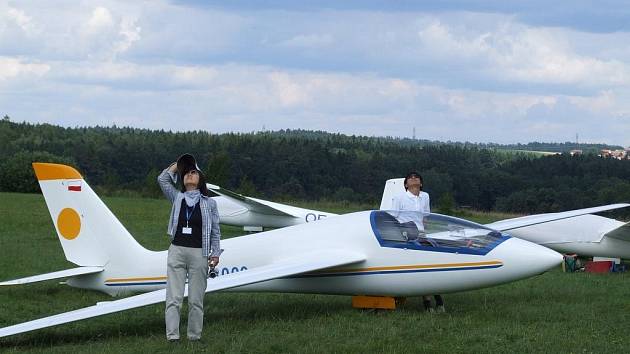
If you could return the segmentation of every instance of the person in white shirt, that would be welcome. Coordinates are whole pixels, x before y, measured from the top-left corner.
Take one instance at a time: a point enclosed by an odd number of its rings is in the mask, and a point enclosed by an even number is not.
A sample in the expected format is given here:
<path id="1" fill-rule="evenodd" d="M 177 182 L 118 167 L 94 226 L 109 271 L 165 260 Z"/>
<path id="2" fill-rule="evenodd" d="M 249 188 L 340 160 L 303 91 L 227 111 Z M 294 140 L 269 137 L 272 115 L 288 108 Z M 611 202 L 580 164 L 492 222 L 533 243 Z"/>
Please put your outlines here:
<path id="1" fill-rule="evenodd" d="M 413 220 L 419 230 L 424 231 L 423 216 L 430 213 L 430 198 L 428 193 L 422 191 L 423 179 L 417 172 L 410 172 L 404 180 L 405 192 L 397 196 L 393 199 L 392 208 L 398 211 L 411 211 L 408 213 L 401 213 L 397 215 L 397 218 L 400 223 L 405 223 Z"/>
<path id="2" fill-rule="evenodd" d="M 428 193 L 422 191 L 423 187 L 423 181 L 422 176 L 418 173 L 413 171 L 408 173 L 404 180 L 404 186 L 406 191 L 393 199 L 392 208 L 399 211 L 414 211 L 409 213 L 402 213 L 397 216 L 399 222 L 402 223 L 413 221 L 420 231 L 424 231 L 424 225 L 423 221 L 424 215 L 430 214 L 430 198 Z M 445 312 L 445 307 L 441 295 L 434 295 L 437 312 Z M 423 301 L 425 309 L 429 312 L 434 312 L 432 305 L 430 296 L 423 296 Z"/>

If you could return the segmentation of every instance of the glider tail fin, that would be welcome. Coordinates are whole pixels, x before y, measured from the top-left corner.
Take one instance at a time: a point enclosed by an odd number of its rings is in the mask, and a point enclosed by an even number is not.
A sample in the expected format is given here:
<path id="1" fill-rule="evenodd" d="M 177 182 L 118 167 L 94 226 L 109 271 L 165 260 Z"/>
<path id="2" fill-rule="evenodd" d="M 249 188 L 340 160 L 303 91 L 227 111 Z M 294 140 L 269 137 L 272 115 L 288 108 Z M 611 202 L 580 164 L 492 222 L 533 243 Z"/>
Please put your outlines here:
<path id="1" fill-rule="evenodd" d="M 392 206 L 393 199 L 398 195 L 405 191 L 403 181 L 404 183 L 404 178 L 398 178 L 394 179 L 390 179 L 386 181 L 379 210 L 389 210 L 393 209 Z"/>
<path id="2" fill-rule="evenodd" d="M 64 252 L 67 260 L 80 266 L 105 266 L 108 262 L 124 259 L 133 259 L 143 253 L 150 252 L 141 246 L 132 236 L 91 188 L 76 169 L 65 165 L 37 162 L 32 164 Z"/>

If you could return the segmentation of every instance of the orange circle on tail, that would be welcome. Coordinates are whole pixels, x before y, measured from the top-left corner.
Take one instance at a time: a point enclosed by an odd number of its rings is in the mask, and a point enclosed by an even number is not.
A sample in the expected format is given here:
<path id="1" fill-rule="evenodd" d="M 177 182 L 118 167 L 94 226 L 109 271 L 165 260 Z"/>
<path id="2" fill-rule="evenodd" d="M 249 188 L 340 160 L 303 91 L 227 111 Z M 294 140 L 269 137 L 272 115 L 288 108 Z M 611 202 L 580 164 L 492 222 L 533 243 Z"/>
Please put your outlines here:
<path id="1" fill-rule="evenodd" d="M 59 214 L 57 220 L 57 225 L 59 232 L 65 239 L 70 240 L 75 239 L 79 234 L 81 227 L 81 223 L 79 214 L 75 210 L 71 208 L 64 208 Z"/>

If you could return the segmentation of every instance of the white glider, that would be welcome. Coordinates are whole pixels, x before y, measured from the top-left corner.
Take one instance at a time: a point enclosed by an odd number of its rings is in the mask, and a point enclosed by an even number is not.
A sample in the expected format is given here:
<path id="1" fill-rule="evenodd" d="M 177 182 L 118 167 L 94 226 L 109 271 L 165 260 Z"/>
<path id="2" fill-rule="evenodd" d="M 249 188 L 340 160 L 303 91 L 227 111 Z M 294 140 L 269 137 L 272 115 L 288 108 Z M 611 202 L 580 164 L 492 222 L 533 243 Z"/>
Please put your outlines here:
<path id="1" fill-rule="evenodd" d="M 501 233 L 501 228 L 495 230 L 466 220 L 435 214 L 423 215 L 425 230 L 419 231 L 415 226 L 397 221 L 400 212 L 375 210 L 353 213 L 256 234 L 222 240 L 223 253 L 218 277 L 209 280 L 206 292 L 225 290 L 388 296 L 397 297 L 454 292 L 491 286 L 537 275 L 561 263 L 563 256 L 550 249 Z M 157 303 L 163 301 L 166 278 L 166 251 L 156 252 L 148 250 L 139 245 L 99 198 L 76 170 L 65 165 L 34 163 L 34 168 L 65 255 L 78 268 L 4 282 L 0 285 L 10 285 L 66 277 L 68 285 L 101 291 L 113 295 L 139 291 L 147 293 L 113 301 L 99 303 L 93 306 L 11 326 L 0 329 L 1 337 Z M 527 221 L 522 221 L 519 227 L 526 227 Z M 588 213 L 575 211 L 574 216 Z M 545 221 L 557 220 L 551 217 Z"/>

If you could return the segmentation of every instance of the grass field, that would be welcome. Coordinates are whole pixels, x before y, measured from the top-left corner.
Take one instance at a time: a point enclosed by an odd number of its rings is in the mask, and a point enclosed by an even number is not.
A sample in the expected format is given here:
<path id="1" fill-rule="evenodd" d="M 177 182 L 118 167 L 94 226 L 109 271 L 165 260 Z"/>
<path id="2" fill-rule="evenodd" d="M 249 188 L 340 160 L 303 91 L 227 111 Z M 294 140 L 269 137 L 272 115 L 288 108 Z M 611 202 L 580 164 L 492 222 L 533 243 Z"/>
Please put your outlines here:
<path id="1" fill-rule="evenodd" d="M 630 305 L 630 279 L 627 274 L 595 275 L 581 273 L 565 274 L 559 268 L 538 277 L 493 288 L 445 295 L 448 313 L 437 315 L 423 313 L 419 299 L 412 298 L 399 310 L 392 312 L 369 312 L 352 309 L 348 296 L 281 294 L 250 294 L 220 293 L 206 296 L 204 344 L 191 344 L 184 341 L 178 345 L 167 344 L 164 339 L 163 305 L 156 305 L 1 339 L 0 352 L 80 352 L 103 353 L 138 352 L 177 352 L 200 351 L 238 353 L 245 352 L 351 352 L 430 352 L 475 353 L 537 352 L 554 353 L 605 353 L 626 352 L 630 344 L 626 330 Z M 65 259 L 41 195 L 0 193 L 0 281 L 74 267 Z M 34 284 L 0 289 L 0 327 L 75 309 L 112 299 L 104 294 L 76 289 L 50 281 Z M 168 241 L 164 234 L 169 207 L 167 201 L 147 199 L 104 198 L 106 203 L 142 245 L 153 250 L 167 249 Z M 239 229 L 226 227 L 222 229 L 225 238 L 239 234 Z M 494 216 L 485 214 L 482 221 L 489 221 Z"/>

